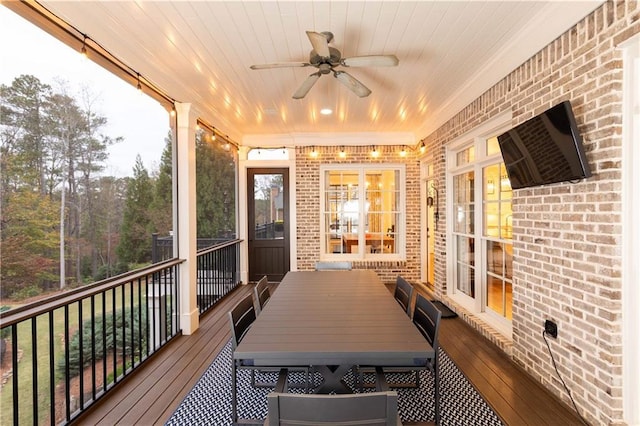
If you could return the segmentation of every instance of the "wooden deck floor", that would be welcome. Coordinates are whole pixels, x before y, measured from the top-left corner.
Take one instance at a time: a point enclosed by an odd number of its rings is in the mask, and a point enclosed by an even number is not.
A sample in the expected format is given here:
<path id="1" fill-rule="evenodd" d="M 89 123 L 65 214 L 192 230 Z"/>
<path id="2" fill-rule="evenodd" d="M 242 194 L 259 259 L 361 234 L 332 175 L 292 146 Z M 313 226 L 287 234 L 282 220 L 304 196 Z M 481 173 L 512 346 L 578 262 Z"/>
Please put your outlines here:
<path id="1" fill-rule="evenodd" d="M 79 424 L 114 425 L 147 425 L 164 424 L 197 381 L 230 337 L 227 313 L 235 304 L 252 290 L 253 286 L 247 285 L 239 288 L 220 302 L 219 306 L 202 318 L 199 330 L 191 336 L 179 336 L 160 353 L 153 356 L 144 367 L 138 370 L 75 422 Z M 507 425 L 581 425 L 577 416 L 519 368 L 501 351 L 460 319 L 444 319 L 441 324 L 440 344 Z"/>

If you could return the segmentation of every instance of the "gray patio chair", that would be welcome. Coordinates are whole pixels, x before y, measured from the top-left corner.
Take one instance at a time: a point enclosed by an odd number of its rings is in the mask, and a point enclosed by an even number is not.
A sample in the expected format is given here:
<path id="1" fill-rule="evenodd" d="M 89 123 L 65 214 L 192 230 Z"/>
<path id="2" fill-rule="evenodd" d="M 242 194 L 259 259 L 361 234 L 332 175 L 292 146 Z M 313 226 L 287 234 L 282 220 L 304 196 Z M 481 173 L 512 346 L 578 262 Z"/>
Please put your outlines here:
<path id="1" fill-rule="evenodd" d="M 414 290 L 413 286 L 405 279 L 401 276 L 398 276 L 394 293 L 394 297 L 399 304 L 405 311 L 410 318 L 411 315 L 411 301 L 413 296 Z M 418 372 L 414 370 L 409 370 L 402 368 L 385 368 L 384 371 L 388 373 L 410 373 L 415 376 L 415 380 L 412 382 L 400 382 L 390 383 L 390 387 L 398 387 L 405 388 L 407 387 L 414 388 L 419 385 Z M 368 367 L 360 367 L 358 370 L 359 373 L 358 378 L 362 386 L 364 386 L 364 373 L 369 373 L 373 370 Z"/>
<path id="2" fill-rule="evenodd" d="M 431 359 L 426 357 L 424 367 L 430 370 L 434 376 L 435 422 L 437 426 L 440 422 L 439 379 L 439 351 L 438 336 L 441 318 L 441 313 L 434 304 L 418 293 L 413 314 L 413 322 L 421 333 L 433 347 L 435 356 Z"/>
<path id="3" fill-rule="evenodd" d="M 256 309 L 257 311 L 258 316 L 265 305 L 268 301 L 271 295 L 270 290 L 268 286 L 268 280 L 267 276 L 263 276 L 256 285 L 254 289 L 254 296 L 257 303 Z"/>
<path id="4" fill-rule="evenodd" d="M 230 321 L 232 350 L 234 352 L 256 319 L 256 313 L 253 301 L 253 297 L 250 293 L 236 305 L 232 310 L 228 312 L 228 317 Z M 255 367 L 251 361 L 247 361 L 232 359 L 232 412 L 233 422 L 237 422 L 237 369 L 251 369 L 251 385 L 255 387 L 273 387 L 276 383 L 260 383 L 256 382 L 255 375 L 256 370 L 265 371 L 278 371 L 278 368 Z M 306 378 L 304 386 L 307 393 L 309 382 L 309 368 L 301 367 L 295 369 L 306 372 Z"/>
<path id="5" fill-rule="evenodd" d="M 389 391 L 381 370 L 377 370 L 377 392 L 352 394 L 296 394 L 286 393 L 288 369 L 282 369 L 275 389 L 267 396 L 268 402 L 268 415 L 264 425 L 312 425 L 316 426 L 331 425 L 362 425 L 395 426 L 402 425 L 398 412 L 397 392 Z"/>
<path id="6" fill-rule="evenodd" d="M 403 308 L 406 312 L 408 316 L 411 316 L 411 301 L 413 296 L 414 290 L 413 286 L 404 278 L 401 276 L 397 277 L 395 292 L 394 290 L 394 297 Z"/>
<path id="7" fill-rule="evenodd" d="M 352 270 L 352 263 L 348 261 L 319 261 L 321 262 L 316 262 L 315 269 L 317 271 L 340 270 Z"/>

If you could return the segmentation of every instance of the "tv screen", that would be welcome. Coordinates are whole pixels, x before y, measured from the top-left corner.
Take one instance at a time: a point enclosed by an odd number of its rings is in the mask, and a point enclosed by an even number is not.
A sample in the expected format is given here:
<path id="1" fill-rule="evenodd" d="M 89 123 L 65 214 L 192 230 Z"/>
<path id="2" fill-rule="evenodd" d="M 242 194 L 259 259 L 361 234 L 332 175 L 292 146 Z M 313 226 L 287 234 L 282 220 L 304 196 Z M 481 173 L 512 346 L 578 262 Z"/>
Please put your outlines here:
<path id="1" fill-rule="evenodd" d="M 498 141 L 512 189 L 516 189 L 553 183 L 578 180 L 591 176 L 591 172 L 585 155 L 581 137 L 578 131 L 572 109 L 569 100 L 555 106 L 535 117 L 498 136 Z"/>

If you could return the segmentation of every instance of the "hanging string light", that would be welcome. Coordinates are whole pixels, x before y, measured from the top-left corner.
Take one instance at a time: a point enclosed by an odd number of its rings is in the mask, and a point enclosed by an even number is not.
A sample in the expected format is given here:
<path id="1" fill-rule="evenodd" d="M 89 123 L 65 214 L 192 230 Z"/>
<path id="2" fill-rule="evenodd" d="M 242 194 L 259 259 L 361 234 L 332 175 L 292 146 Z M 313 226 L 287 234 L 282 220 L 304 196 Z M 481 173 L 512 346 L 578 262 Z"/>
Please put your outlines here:
<path id="1" fill-rule="evenodd" d="M 313 158 L 317 158 L 318 156 L 318 152 L 317 152 L 315 147 L 312 147 L 312 149 L 310 153 L 310 156 Z"/>
<path id="2" fill-rule="evenodd" d="M 406 158 L 407 152 L 404 146 L 403 146 L 400 152 L 399 151 L 399 156 L 404 158 L 405 156 Z"/>
<path id="3" fill-rule="evenodd" d="M 83 35 L 83 42 L 81 50 L 81 54 L 84 59 L 86 59 L 88 56 L 86 46 L 87 36 L 85 35 Z"/>
<path id="4" fill-rule="evenodd" d="M 380 153 L 375 145 L 374 147 L 373 145 L 371 153 L 371 157 L 376 158 L 378 158 L 380 155 Z"/>
<path id="5" fill-rule="evenodd" d="M 140 75 L 141 74 L 137 73 L 137 89 L 140 94 L 144 93 L 143 92 L 140 79 Z"/>
<path id="6" fill-rule="evenodd" d="M 424 140 L 421 141 L 420 149 L 420 153 L 423 154 L 425 153 L 426 149 L 426 147 L 424 143 Z"/>
<path id="7" fill-rule="evenodd" d="M 340 158 L 346 158 L 346 153 L 345 148 L 343 145 L 340 149 L 339 154 L 338 154 Z"/>

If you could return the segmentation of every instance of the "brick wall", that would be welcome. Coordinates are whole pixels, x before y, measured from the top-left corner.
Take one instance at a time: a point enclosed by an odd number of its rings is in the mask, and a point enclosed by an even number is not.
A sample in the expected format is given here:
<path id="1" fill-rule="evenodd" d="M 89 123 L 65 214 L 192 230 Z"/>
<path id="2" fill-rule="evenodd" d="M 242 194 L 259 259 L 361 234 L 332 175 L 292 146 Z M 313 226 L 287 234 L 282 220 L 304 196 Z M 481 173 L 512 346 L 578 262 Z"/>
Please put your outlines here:
<path id="1" fill-rule="evenodd" d="M 556 376 L 541 334 L 544 320 L 548 318 L 558 322 L 559 338 L 550 342 L 560 371 L 583 415 L 593 424 L 620 424 L 622 419 L 621 253 L 621 163 L 622 59 L 616 46 L 640 31 L 638 2 L 607 2 L 490 89 L 427 138 L 427 147 L 441 159 L 435 168 L 441 182 L 445 182 L 444 155 L 447 143 L 504 111 L 512 110 L 514 126 L 565 100 L 571 101 L 593 175 L 588 179 L 575 184 L 563 183 L 514 191 L 513 203 L 514 273 L 513 298 L 513 359 L 555 394 L 568 403 L 569 399 Z M 444 256 L 437 256 L 441 261 L 436 267 L 436 293 L 446 293 Z M 440 231 L 437 236 L 437 254 L 446 252 L 446 237 Z M 445 202 L 445 188 L 440 188 L 441 204 Z M 447 222 L 442 210 L 440 222 Z"/>
<path id="2" fill-rule="evenodd" d="M 395 283 L 397 275 L 402 275 L 412 282 L 418 282 L 420 278 L 420 170 L 416 154 L 413 150 L 407 149 L 407 156 L 403 158 L 398 155 L 403 146 L 378 146 L 381 155 L 375 159 L 370 156 L 371 146 L 346 146 L 347 157 L 343 159 L 339 158 L 340 147 L 315 147 L 319 155 L 315 158 L 310 157 L 310 148 L 298 148 L 296 152 L 296 162 L 297 198 L 296 203 L 297 225 L 296 233 L 298 253 L 298 270 L 313 270 L 320 255 L 320 231 L 319 227 L 320 215 L 320 166 L 324 164 L 347 164 L 351 163 L 364 164 L 380 164 L 393 163 L 406 165 L 406 218 L 407 224 L 406 245 L 407 261 L 357 261 L 353 263 L 354 269 L 374 269 L 384 283 Z"/>

